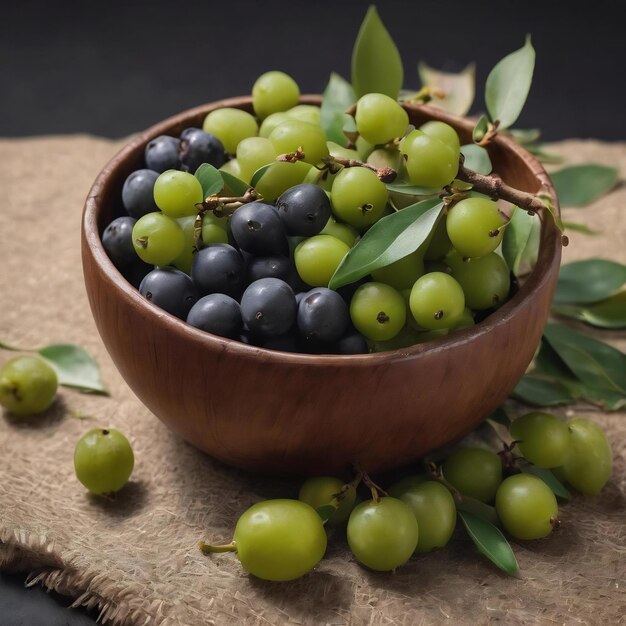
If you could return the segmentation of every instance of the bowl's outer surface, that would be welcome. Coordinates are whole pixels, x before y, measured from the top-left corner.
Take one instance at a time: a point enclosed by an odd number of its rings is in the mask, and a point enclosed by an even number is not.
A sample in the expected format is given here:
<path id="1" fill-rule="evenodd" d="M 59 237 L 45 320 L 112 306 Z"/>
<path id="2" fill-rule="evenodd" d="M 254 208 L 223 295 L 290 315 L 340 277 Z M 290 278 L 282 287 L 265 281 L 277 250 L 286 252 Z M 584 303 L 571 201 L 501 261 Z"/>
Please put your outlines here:
<path id="1" fill-rule="evenodd" d="M 387 353 L 349 356 L 314 356 L 268 351 L 203 333 L 148 303 L 115 269 L 101 245 L 100 234 L 109 221 L 122 213 L 120 191 L 127 174 L 141 166 L 146 142 L 162 133 L 176 135 L 188 126 L 200 126 L 208 111 L 227 105 L 252 110 L 249 97 L 207 104 L 169 119 L 136 137 L 102 170 L 87 198 L 82 224 L 82 254 L 85 282 L 93 315 L 105 346 L 128 385 L 154 414 L 187 441 L 228 464 L 268 472 L 333 473 L 358 463 L 369 472 L 398 467 L 452 441 L 471 430 L 504 401 L 528 366 L 541 337 L 558 275 L 561 250 L 560 235 L 550 219 L 543 220 L 540 255 L 535 270 L 513 298 L 480 324 L 437 341 Z M 496 171 L 512 186 L 533 193 L 542 188 L 556 199 L 551 182 L 539 162 L 508 138 L 499 136 L 488 148 Z M 411 122 L 417 126 L 430 119 L 442 119 L 457 128 L 463 142 L 471 141 L 471 123 L 425 106 L 409 107 Z M 319 96 L 304 96 L 302 102 L 320 104 Z"/>

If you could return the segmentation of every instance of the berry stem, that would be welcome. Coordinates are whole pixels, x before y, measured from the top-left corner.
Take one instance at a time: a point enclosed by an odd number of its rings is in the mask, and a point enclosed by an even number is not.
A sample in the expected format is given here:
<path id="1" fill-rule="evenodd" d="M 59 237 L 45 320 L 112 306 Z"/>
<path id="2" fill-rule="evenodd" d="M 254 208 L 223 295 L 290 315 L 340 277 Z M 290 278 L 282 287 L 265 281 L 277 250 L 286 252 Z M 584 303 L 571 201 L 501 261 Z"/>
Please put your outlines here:
<path id="1" fill-rule="evenodd" d="M 518 190 L 506 184 L 497 174 L 483 175 L 473 171 L 465 167 L 461 161 L 457 175 L 457 179 L 470 183 L 475 191 L 485 194 L 494 199 L 500 199 L 505 200 L 521 208 L 534 213 L 542 213 L 546 208 L 546 204 L 542 201 L 538 195 Z"/>
<path id="2" fill-rule="evenodd" d="M 390 183 L 394 181 L 397 176 L 397 172 L 391 168 L 387 167 L 378 168 L 371 164 L 355 159 L 351 159 L 335 156 L 331 156 L 323 161 L 324 163 L 331 167 L 336 164 L 346 167 L 364 167 L 376 173 L 376 174 L 381 181 L 385 183 Z"/>
<path id="3" fill-rule="evenodd" d="M 236 544 L 234 541 L 228 544 L 222 544 L 214 545 L 208 544 L 201 540 L 198 545 L 199 549 L 206 555 L 213 553 L 236 552 L 237 549 Z"/>

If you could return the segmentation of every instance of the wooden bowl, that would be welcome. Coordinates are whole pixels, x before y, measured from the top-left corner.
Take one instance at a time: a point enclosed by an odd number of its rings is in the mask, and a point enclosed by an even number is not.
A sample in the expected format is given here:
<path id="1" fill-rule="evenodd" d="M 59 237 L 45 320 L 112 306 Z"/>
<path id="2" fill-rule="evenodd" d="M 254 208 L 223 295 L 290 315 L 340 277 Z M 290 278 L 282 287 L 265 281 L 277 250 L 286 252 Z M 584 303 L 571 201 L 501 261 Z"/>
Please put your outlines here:
<path id="1" fill-rule="evenodd" d="M 270 351 L 201 332 L 151 304 L 118 273 L 102 247 L 100 235 L 109 222 L 121 213 L 121 189 L 126 176 L 142 166 L 145 143 L 162 134 L 178 135 L 185 127 L 200 126 L 207 112 L 227 105 L 251 111 L 251 97 L 242 97 L 204 105 L 169 118 L 136 137 L 109 162 L 97 178 L 87 198 L 82 223 L 82 256 L 85 282 L 92 312 L 104 343 L 122 376 L 141 401 L 161 420 L 189 443 L 230 465 L 267 472 L 330 473 L 341 471 L 356 462 L 370 472 L 401 466 L 469 432 L 504 401 L 526 369 L 540 340 L 558 275 L 561 251 L 560 235 L 550 219 L 544 220 L 537 267 L 512 299 L 478 325 L 437 341 L 387 353 L 347 356 L 320 356 Z M 488 148 L 495 169 L 507 183 L 531 193 L 544 186 L 557 202 L 550 180 L 539 161 L 508 138 L 500 135 Z M 471 123 L 426 106 L 409 106 L 410 122 L 418 126 L 430 119 L 440 119 L 455 127 L 464 143 L 471 141 Z M 319 105 L 319 96 L 304 96 L 301 102 Z"/>

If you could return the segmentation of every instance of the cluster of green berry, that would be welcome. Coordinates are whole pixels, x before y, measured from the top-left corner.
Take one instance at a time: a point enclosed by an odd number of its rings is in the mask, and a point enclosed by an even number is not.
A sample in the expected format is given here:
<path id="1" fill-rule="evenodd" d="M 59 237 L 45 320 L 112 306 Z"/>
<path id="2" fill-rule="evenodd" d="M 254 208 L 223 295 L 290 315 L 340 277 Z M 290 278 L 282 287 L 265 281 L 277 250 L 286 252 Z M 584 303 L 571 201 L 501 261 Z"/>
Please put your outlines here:
<path id="1" fill-rule="evenodd" d="M 103 244 L 113 262 L 151 302 L 202 330 L 262 347 L 301 352 L 349 354 L 394 349 L 429 340 L 469 326 L 505 302 L 510 292 L 510 270 L 497 252 L 508 218 L 494 201 L 475 192 L 457 193 L 426 243 L 416 251 L 372 271 L 370 275 L 335 291 L 341 298 L 327 292 L 333 276 L 360 239 L 378 221 L 427 195 L 435 197 L 453 184 L 458 171 L 461 145 L 456 130 L 443 122 L 431 121 L 416 129 L 410 125 L 407 111 L 396 101 L 381 93 L 366 94 L 357 101 L 354 116 L 358 137 L 350 148 L 328 141 L 321 124 L 320 107 L 299 103 L 300 91 L 293 78 L 275 70 L 262 75 L 251 89 L 254 113 L 227 107 L 210 111 L 201 129 L 187 128 L 179 138 L 160 136 L 147 145 L 145 155 L 146 168 L 130 173 L 121 196 L 127 215 L 117 218 L 103 232 Z M 206 163 L 224 175 L 222 192 L 205 197 L 196 168 Z M 396 182 L 413 189 L 412 195 L 399 195 L 385 183 L 395 176 Z"/>
<path id="2" fill-rule="evenodd" d="M 134 455 L 130 444 L 124 435 L 115 429 L 105 429 L 95 428 L 86 433 L 78 442 L 75 449 L 74 462 L 76 475 L 80 482 L 91 492 L 97 494 L 108 494 L 117 492 L 125 485 L 131 475 L 134 463 Z M 9 413 L 18 417 L 25 417 L 42 413 L 51 407 L 57 396 L 58 378 L 54 369 L 42 358 L 29 355 L 16 357 L 6 362 L 0 369 L 0 403 Z"/>
<path id="3" fill-rule="evenodd" d="M 534 468 L 553 468 L 561 478 L 584 495 L 597 495 L 610 477 L 612 462 L 611 450 L 603 430 L 589 419 L 577 418 L 566 423 L 551 414 L 530 413 L 515 420 L 509 429 L 518 448 L 508 447 L 499 454 L 487 449 L 472 447 L 458 448 L 445 459 L 440 467 L 433 466 L 430 472 L 407 475 L 383 491 L 362 474 L 349 484 L 336 477 L 309 478 L 301 487 L 298 500 L 282 499 L 259 502 L 244 512 L 237 522 L 232 543 L 224 545 L 199 544 L 204 553 L 235 551 L 243 567 L 257 577 L 275 581 L 292 580 L 312 570 L 323 557 L 327 546 L 325 527 L 345 525 L 349 547 L 358 562 L 373 570 L 390 571 L 402 566 L 415 554 L 425 553 L 447 545 L 456 527 L 457 510 L 474 511 L 497 523 L 516 540 L 531 540 L 546 537 L 559 525 L 557 499 L 547 483 L 532 473 L 518 469 L 515 463 L 520 461 Z M 361 477 L 370 488 L 373 498 L 361 502 L 357 490 Z M 512 456 L 511 451 L 518 451 L 523 457 Z"/>

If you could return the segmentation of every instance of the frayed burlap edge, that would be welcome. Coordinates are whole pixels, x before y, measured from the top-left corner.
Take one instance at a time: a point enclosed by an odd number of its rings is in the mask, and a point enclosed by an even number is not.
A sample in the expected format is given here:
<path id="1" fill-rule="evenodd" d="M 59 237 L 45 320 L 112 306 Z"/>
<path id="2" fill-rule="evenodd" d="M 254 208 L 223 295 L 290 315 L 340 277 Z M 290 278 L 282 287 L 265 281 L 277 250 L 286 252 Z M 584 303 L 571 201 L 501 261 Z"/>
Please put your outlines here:
<path id="1" fill-rule="evenodd" d="M 89 610 L 95 609 L 99 612 L 97 622 L 114 626 L 126 626 L 130 624 L 142 626 L 150 623 L 153 618 L 142 608 L 132 606 L 132 598 L 121 600 L 113 600 L 120 593 L 108 580 L 106 576 L 79 571 L 66 564 L 55 550 L 55 543 L 44 534 L 30 533 L 23 529 L 8 530 L 0 528 L 0 569 L 27 574 L 25 583 L 28 588 L 40 584 L 47 590 L 75 598 L 69 608 L 85 607 Z"/>

